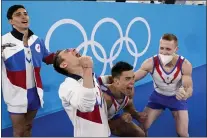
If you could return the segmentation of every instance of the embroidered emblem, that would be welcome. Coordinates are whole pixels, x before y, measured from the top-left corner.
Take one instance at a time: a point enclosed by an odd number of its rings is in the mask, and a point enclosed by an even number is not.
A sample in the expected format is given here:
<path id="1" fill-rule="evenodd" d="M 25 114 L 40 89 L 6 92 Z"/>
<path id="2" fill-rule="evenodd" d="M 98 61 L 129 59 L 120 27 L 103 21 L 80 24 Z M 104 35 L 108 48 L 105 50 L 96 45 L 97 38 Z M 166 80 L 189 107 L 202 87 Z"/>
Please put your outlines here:
<path id="1" fill-rule="evenodd" d="M 36 44 L 35 46 L 35 50 L 40 53 L 40 44 Z"/>

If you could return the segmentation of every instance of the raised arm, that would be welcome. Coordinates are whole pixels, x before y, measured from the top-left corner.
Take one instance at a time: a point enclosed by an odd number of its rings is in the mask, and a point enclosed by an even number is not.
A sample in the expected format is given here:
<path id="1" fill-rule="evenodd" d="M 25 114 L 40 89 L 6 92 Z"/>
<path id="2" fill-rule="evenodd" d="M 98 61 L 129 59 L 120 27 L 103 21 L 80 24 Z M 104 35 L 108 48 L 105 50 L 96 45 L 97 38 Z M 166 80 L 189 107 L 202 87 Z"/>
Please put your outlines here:
<path id="1" fill-rule="evenodd" d="M 93 88 L 88 88 L 81 86 L 80 85 L 78 82 L 74 83 L 75 80 L 67 80 L 67 82 L 65 82 L 65 84 L 60 87 L 59 92 L 60 100 L 61 98 L 63 105 L 64 103 L 64 107 L 68 105 L 70 105 L 79 110 L 82 112 L 92 112 L 94 110 L 94 106 L 96 102 L 96 90 Z"/>
<path id="2" fill-rule="evenodd" d="M 39 40 L 41 41 L 41 46 L 43 50 L 42 49 L 43 54 L 43 58 L 42 61 L 48 65 L 53 63 L 53 59 L 55 54 L 48 51 L 48 49 L 47 49 L 43 40 Z"/>
<path id="3" fill-rule="evenodd" d="M 148 58 L 150 59 L 146 59 L 142 64 L 140 68 L 141 69 L 138 69 L 135 73 L 135 81 L 138 81 L 145 77 L 149 72 L 152 72 L 153 68 L 153 58 Z"/>
<path id="4" fill-rule="evenodd" d="M 135 107 L 133 103 L 133 101 L 131 98 L 126 106 L 125 105 L 124 111 L 130 113 L 132 117 L 138 121 L 138 122 L 143 123 L 147 118 L 147 114 L 144 112 L 138 112 Z"/>
<path id="5" fill-rule="evenodd" d="M 127 89 L 126 91 L 131 91 L 131 95 L 129 100 L 126 106 L 125 106 L 123 110 L 126 112 L 130 113 L 132 117 L 138 121 L 138 122 L 142 123 L 147 118 L 147 114 L 143 112 L 138 112 L 135 107 L 133 102 L 134 92 L 134 88 L 130 89 L 132 90 Z"/>
<path id="6" fill-rule="evenodd" d="M 63 104 L 70 104 L 75 108 L 76 108 L 82 112 L 91 112 L 94 110 L 94 106 L 96 102 L 96 93 L 97 89 L 95 88 L 94 87 L 94 77 L 92 74 L 93 69 L 92 64 L 93 66 L 92 60 L 91 58 L 86 56 L 87 57 L 81 57 L 80 60 L 80 64 L 82 65 L 83 69 L 83 86 L 80 82 L 78 82 L 82 80 L 77 81 L 71 78 L 67 78 L 67 80 L 61 86 L 59 92 L 61 100 L 62 98 Z"/>

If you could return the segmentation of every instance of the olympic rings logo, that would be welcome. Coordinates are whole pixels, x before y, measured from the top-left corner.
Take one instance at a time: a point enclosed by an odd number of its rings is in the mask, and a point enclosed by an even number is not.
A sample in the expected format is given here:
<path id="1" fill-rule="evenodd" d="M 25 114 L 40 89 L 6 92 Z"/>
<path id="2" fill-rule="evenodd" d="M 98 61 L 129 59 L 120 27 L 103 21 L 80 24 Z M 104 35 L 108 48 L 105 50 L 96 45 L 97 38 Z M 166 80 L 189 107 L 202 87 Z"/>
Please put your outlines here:
<path id="1" fill-rule="evenodd" d="M 79 52 L 82 48 L 83 50 L 83 54 L 81 55 L 86 55 L 88 47 L 88 46 L 92 46 L 91 47 L 92 52 L 96 59 L 104 64 L 103 69 L 101 75 L 104 75 L 106 71 L 107 65 L 109 62 L 111 69 L 113 65 L 113 63 L 112 62 L 118 57 L 122 49 L 124 41 L 126 43 L 126 47 L 129 53 L 135 58 L 133 66 L 135 68 L 137 63 L 138 57 L 141 57 L 147 50 L 150 44 L 151 37 L 151 33 L 149 24 L 148 23 L 144 18 L 140 17 L 135 17 L 135 18 L 131 20 L 127 27 L 125 35 L 124 35 L 121 27 L 117 21 L 115 19 L 111 18 L 104 18 L 97 22 L 92 31 L 91 37 L 89 41 L 85 30 L 82 25 L 78 22 L 72 19 L 63 19 L 58 21 L 53 24 L 47 33 L 45 41 L 46 48 L 49 50 L 49 44 L 51 36 L 55 30 L 57 28 L 62 25 L 67 24 L 71 24 L 77 27 L 81 32 L 83 36 L 84 41 L 76 48 Z M 116 26 L 119 32 L 120 37 L 113 45 L 110 52 L 109 58 L 107 58 L 107 54 L 102 45 L 96 41 L 95 40 L 95 35 L 97 31 L 97 29 L 103 24 L 108 22 L 111 23 Z M 137 21 L 143 22 L 145 25 L 147 29 L 148 33 L 148 38 L 147 43 L 143 51 L 139 53 L 135 43 L 128 35 L 132 25 L 136 22 L 139 22 Z M 95 46 L 101 50 L 103 57 L 100 57 L 97 53 L 95 49 Z M 119 43 L 119 47 L 117 53 L 114 54 L 114 51 L 118 45 Z M 133 46 L 135 51 L 133 52 L 130 48 L 129 43 Z"/>

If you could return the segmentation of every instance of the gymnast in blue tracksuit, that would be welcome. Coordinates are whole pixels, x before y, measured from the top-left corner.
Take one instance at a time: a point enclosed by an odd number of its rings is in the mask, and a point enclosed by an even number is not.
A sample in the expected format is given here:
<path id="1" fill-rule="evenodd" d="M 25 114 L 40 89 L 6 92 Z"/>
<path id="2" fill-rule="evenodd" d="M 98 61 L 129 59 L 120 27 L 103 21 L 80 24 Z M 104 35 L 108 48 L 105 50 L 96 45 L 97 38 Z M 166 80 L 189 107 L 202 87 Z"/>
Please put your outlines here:
<path id="1" fill-rule="evenodd" d="M 13 136 L 31 136 L 32 121 L 36 115 L 37 111 L 43 104 L 43 91 L 40 73 L 40 70 L 42 61 L 48 64 L 52 64 L 54 53 L 49 53 L 45 46 L 44 41 L 34 34 L 29 28 L 29 17 L 27 12 L 23 5 L 13 5 L 8 9 L 7 16 L 9 22 L 12 26 L 13 30 L 10 32 L 2 36 L 2 88 L 4 100 L 7 105 L 7 108 L 11 118 L 13 127 Z M 11 47 L 5 47 L 5 45 L 9 46 Z"/>

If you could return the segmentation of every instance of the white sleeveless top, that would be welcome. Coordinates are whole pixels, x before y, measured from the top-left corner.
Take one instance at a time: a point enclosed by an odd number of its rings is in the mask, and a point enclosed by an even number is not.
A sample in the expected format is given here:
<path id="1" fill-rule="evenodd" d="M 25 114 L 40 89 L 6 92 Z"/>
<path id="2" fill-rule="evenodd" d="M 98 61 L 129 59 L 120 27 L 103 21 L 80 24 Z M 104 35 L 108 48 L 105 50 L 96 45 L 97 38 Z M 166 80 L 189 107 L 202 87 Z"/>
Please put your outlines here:
<path id="1" fill-rule="evenodd" d="M 153 78 L 154 86 L 155 91 L 163 95 L 167 96 L 171 96 L 175 95 L 178 90 L 182 85 L 182 64 L 185 59 L 184 57 L 180 56 L 179 57 L 176 64 L 173 69 L 169 72 L 166 72 L 162 66 L 160 62 L 159 56 L 157 55 L 156 54 L 153 58 L 154 64 L 153 70 L 151 74 L 152 78 Z"/>
<path id="2" fill-rule="evenodd" d="M 106 93 L 111 97 L 112 103 L 111 107 L 108 109 L 108 117 L 109 121 L 111 119 L 120 111 L 128 104 L 129 98 L 128 96 L 125 96 L 123 100 L 122 101 L 122 102 L 117 101 L 114 97 L 114 96 L 110 90 L 106 86 L 102 85 L 101 84 L 101 88 L 102 92 Z"/>

